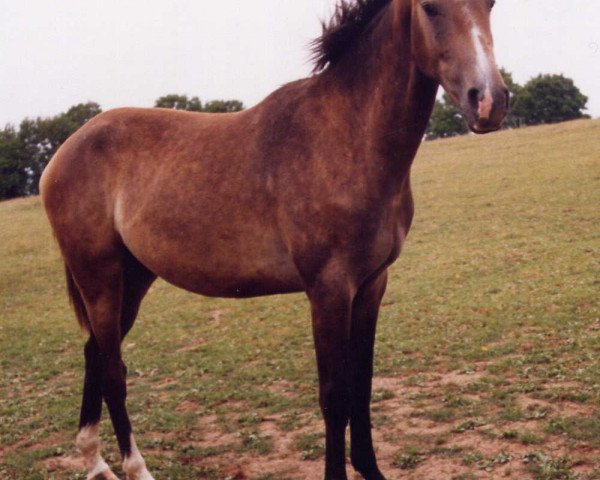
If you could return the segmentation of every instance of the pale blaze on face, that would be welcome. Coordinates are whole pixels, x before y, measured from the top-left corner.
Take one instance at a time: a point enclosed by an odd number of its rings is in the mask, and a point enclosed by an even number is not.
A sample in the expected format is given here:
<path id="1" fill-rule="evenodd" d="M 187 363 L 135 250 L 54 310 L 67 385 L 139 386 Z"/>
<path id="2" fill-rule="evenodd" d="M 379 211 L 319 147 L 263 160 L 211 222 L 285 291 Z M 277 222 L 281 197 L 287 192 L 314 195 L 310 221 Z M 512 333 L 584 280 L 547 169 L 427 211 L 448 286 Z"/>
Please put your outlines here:
<path id="1" fill-rule="evenodd" d="M 454 103 L 461 108 L 472 131 L 480 134 L 498 130 L 508 111 L 509 95 L 496 63 L 493 50 L 493 41 L 490 26 L 490 16 L 495 0 L 412 0 L 412 22 L 413 56 L 420 70 L 426 75 L 439 81 Z"/>

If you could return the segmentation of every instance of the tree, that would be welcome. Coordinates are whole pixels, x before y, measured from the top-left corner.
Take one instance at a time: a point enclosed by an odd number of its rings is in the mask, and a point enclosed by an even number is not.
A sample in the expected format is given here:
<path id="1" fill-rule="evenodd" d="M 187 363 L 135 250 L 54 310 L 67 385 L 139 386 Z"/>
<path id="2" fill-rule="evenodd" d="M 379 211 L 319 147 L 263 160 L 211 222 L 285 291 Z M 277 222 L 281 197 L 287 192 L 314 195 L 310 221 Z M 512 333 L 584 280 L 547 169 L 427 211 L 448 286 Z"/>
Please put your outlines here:
<path id="1" fill-rule="evenodd" d="M 65 140 L 89 120 L 101 112 L 100 106 L 94 102 L 75 105 L 66 112 L 50 118 L 25 119 L 21 122 L 18 137 L 26 157 L 26 168 L 28 175 L 28 180 L 26 194 L 37 194 L 39 181 L 44 168 Z"/>
<path id="2" fill-rule="evenodd" d="M 13 126 L 9 125 L 0 131 L 0 200 L 13 198 L 25 195 L 28 179 L 26 167 L 26 157 L 17 133 Z"/>
<path id="3" fill-rule="evenodd" d="M 524 88 L 513 80 L 512 74 L 503 68 L 500 68 L 500 72 L 509 92 L 510 96 L 510 109 L 505 120 L 502 125 L 502 129 L 516 128 L 520 126 L 518 117 L 515 114 L 513 110 L 515 102 L 521 93 Z"/>
<path id="4" fill-rule="evenodd" d="M 156 99 L 155 106 L 157 108 L 164 108 L 199 112 L 203 111 L 201 101 L 197 96 L 190 98 L 185 95 L 170 94 Z"/>
<path id="5" fill-rule="evenodd" d="M 447 94 L 444 93 L 442 100 L 436 100 L 434 108 L 426 133 L 426 139 L 430 140 L 434 139 L 451 137 L 464 134 L 468 132 L 468 128 L 463 116 L 459 109 L 451 102 Z"/>
<path id="6" fill-rule="evenodd" d="M 524 86 L 515 99 L 513 113 L 523 125 L 533 125 L 555 123 L 586 117 L 583 112 L 586 108 L 588 98 L 575 86 L 573 80 L 562 75 L 553 75 L 547 74 L 538 76 L 532 79 Z"/>
<path id="7" fill-rule="evenodd" d="M 101 113 L 102 110 L 99 104 L 95 102 L 87 102 L 89 103 L 78 104 L 70 108 L 64 115 L 69 122 L 71 122 L 73 128 L 77 129 L 95 116 Z"/>
<path id="8" fill-rule="evenodd" d="M 242 111 L 245 108 L 242 102 L 238 100 L 214 100 L 205 104 L 203 111 L 211 113 L 226 113 Z"/>
<path id="9" fill-rule="evenodd" d="M 244 106 L 242 102 L 238 100 L 216 100 L 210 101 L 203 106 L 201 101 L 197 96 L 189 98 L 187 95 L 170 94 L 156 99 L 155 107 L 160 108 L 165 108 L 197 112 L 220 113 L 236 112 L 244 109 Z"/>

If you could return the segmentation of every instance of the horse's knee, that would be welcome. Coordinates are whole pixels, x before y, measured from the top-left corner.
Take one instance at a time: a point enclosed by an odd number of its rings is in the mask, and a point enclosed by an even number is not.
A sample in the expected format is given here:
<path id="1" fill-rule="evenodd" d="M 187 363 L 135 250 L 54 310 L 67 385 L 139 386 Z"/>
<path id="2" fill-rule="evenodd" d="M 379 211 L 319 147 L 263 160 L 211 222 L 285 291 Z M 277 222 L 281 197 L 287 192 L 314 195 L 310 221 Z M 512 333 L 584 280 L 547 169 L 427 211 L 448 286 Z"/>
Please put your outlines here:
<path id="1" fill-rule="evenodd" d="M 101 363 L 100 354 L 97 343 L 93 336 L 90 336 L 84 347 L 85 371 L 90 375 L 94 375 L 93 379 L 96 379 L 96 375 L 100 375 Z M 100 381 L 100 378 L 97 379 Z"/>
<path id="2" fill-rule="evenodd" d="M 125 365 L 121 358 L 107 357 L 102 356 L 102 383 L 103 389 L 106 388 L 111 391 L 106 393 L 119 393 L 125 387 L 127 370 Z"/>
<path id="3" fill-rule="evenodd" d="M 349 421 L 350 405 L 349 391 L 345 379 L 341 378 L 336 380 L 323 382 L 320 391 L 320 403 L 324 419 L 327 424 L 337 426 L 346 427 Z"/>

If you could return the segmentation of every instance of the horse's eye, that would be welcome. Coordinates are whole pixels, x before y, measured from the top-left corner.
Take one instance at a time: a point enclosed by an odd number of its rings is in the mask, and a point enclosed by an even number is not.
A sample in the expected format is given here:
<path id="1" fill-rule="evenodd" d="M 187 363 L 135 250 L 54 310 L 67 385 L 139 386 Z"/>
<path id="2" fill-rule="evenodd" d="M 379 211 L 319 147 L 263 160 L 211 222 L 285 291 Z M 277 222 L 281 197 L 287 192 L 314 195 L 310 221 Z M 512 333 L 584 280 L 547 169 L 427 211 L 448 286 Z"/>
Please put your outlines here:
<path id="1" fill-rule="evenodd" d="M 432 18 L 438 16 L 440 13 L 438 7 L 432 3 L 428 2 L 422 3 L 422 7 L 425 12 L 428 16 Z"/>

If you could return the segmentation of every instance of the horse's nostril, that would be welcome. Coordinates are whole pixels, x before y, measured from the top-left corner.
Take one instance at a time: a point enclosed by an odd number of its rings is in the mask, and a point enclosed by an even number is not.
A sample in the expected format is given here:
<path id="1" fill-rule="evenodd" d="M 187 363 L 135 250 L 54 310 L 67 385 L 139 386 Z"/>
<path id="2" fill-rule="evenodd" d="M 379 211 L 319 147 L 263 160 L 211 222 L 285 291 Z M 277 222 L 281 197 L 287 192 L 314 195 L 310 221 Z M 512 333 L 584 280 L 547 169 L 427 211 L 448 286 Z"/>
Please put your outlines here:
<path id="1" fill-rule="evenodd" d="M 473 88 L 468 91 L 468 95 L 469 103 L 472 109 L 477 110 L 478 110 L 479 106 L 480 97 L 480 93 L 479 89 L 475 88 Z"/>

